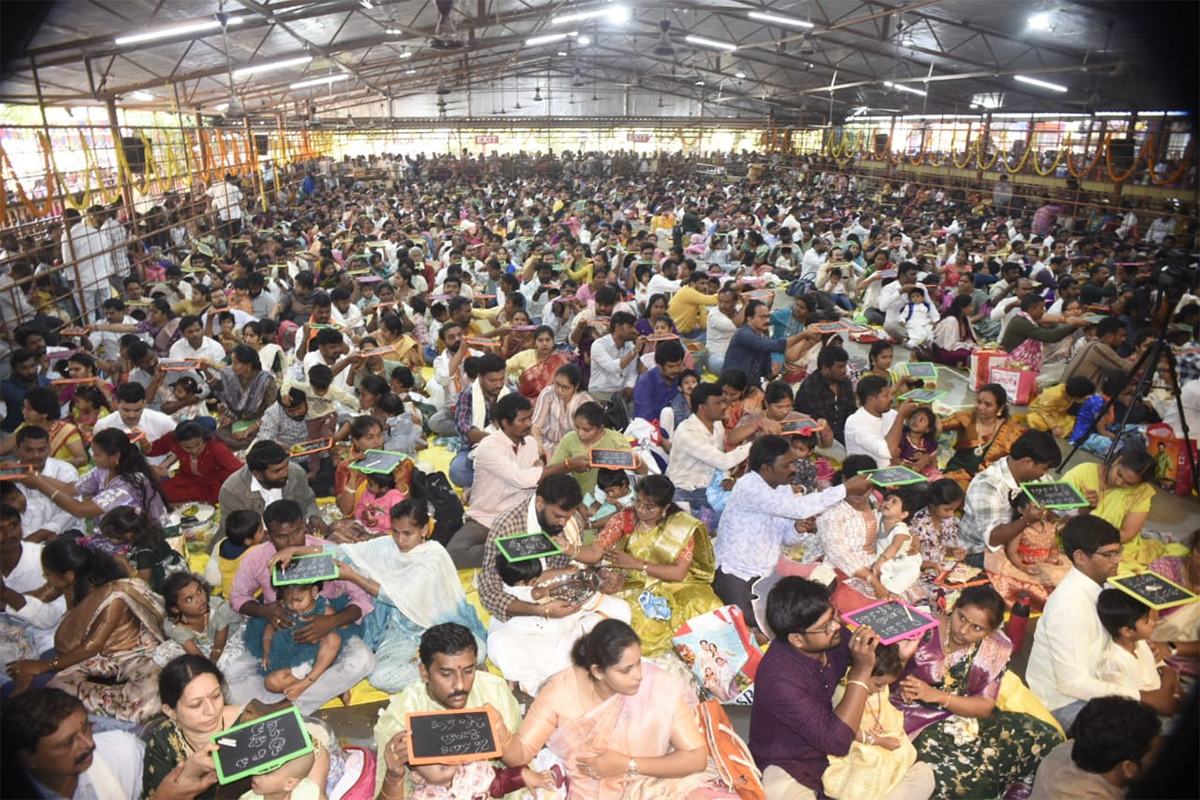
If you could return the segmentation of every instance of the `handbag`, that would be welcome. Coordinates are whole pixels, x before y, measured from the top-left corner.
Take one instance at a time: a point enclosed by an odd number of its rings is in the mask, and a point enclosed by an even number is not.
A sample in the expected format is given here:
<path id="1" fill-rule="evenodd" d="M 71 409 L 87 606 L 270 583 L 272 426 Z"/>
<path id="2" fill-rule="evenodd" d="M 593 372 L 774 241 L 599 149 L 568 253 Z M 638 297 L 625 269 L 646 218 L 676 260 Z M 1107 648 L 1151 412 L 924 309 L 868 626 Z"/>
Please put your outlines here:
<path id="1" fill-rule="evenodd" d="M 698 724 L 705 736 L 711 761 L 721 782 L 726 788 L 735 792 L 743 800 L 766 800 L 766 794 L 759 771 L 747 746 L 734 730 L 728 716 L 718 701 L 710 700 L 700 703 L 697 709 Z"/>

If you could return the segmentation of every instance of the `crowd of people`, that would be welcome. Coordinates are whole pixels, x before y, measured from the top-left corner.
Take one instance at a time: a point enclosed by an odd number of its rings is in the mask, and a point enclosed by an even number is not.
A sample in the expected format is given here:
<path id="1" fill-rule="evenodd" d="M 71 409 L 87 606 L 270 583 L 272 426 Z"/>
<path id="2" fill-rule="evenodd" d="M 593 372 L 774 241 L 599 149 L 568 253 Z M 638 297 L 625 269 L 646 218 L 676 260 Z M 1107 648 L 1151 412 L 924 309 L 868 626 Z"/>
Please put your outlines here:
<path id="1" fill-rule="evenodd" d="M 3 381 L 0 432 L 0 602 L 4 797 L 215 797 L 212 735 L 289 703 L 302 713 L 385 695 L 371 751 L 339 746 L 338 732 L 310 721 L 316 750 L 246 782 L 243 798 L 473 798 L 536 790 L 538 798 L 717 797 L 822 798 L 1117 797 L 1185 757 L 1161 742 L 1176 727 L 1200 653 L 1200 602 L 1159 611 L 1105 583 L 1120 569 L 1151 570 L 1193 592 L 1200 587 L 1200 545 L 1166 540 L 1145 528 L 1157 491 L 1191 486 L 1149 445 L 1148 426 L 1200 429 L 1200 299 L 1171 232 L 1094 231 L 1082 220 L 983 192 L 946 193 L 808 168 L 758 183 L 722 182 L 682 169 L 612 178 L 594 158 L 555 177 L 473 173 L 437 160 L 400 163 L 415 182 L 391 186 L 324 161 L 272 185 L 265 212 L 248 205 L 234 174 L 190 198 L 164 200 L 170 236 L 156 245 L 87 246 L 107 225 L 105 208 L 64 224 L 91 305 L 76 319 L 28 294 Z M 408 713 L 486 707 L 501 756 L 467 763 L 409 764 Z M 974 379 L 999 352 L 1031 401 L 983 378 L 971 406 L 954 409 L 906 393 L 934 386 L 907 365 L 932 362 L 937 383 Z M 931 621 L 917 636 L 889 642 L 843 615 L 890 601 Z M 1023 683 L 1008 667 L 1022 647 L 1004 632 L 1011 612 L 1039 615 Z M 1084 509 L 1044 508 L 1021 485 L 1057 479 L 1087 500 Z M 279 582 L 294 561 L 332 554 L 337 577 Z M 752 705 L 748 743 L 738 742 L 716 700 Z M 1179 346 L 1178 371 L 1142 357 L 1163 331 Z M 1061 468 L 1066 443 L 1113 459 Z M 6 248 L 5 273 L 24 276 L 45 268 Z M 549 547 L 523 559 L 510 540 L 534 534 Z M 907 466 L 915 482 L 879 482 L 872 471 Z"/>

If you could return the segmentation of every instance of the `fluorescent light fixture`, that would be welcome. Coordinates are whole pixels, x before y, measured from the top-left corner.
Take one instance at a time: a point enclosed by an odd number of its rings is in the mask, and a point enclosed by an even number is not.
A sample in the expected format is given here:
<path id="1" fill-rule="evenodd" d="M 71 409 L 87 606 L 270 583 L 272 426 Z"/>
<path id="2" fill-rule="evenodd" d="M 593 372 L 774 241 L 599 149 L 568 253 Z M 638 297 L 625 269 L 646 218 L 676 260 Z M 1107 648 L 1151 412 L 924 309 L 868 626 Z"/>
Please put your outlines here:
<path id="1" fill-rule="evenodd" d="M 414 55 L 413 51 L 409 50 L 404 50 L 397 56 L 402 59 L 410 58 Z"/>
<path id="2" fill-rule="evenodd" d="M 564 57 L 568 56 L 568 52 L 566 51 L 557 51 L 557 55 L 560 57 Z"/>
<path id="3" fill-rule="evenodd" d="M 705 81 L 701 78 L 696 80 L 694 85 L 699 86 L 703 86 L 705 85 Z"/>
<path id="4" fill-rule="evenodd" d="M 702 47 L 732 51 L 736 50 L 739 47 L 735 44 L 709 39 L 702 37 L 689 35 L 684 38 L 686 42 Z"/>
<path id="5" fill-rule="evenodd" d="M 586 35 L 582 35 L 577 37 L 576 41 L 578 45 L 583 46 L 588 46 L 591 42 L 591 37 Z"/>
<path id="6" fill-rule="evenodd" d="M 1051 14 L 1043 12 L 1030 16 L 1027 21 L 1028 27 L 1033 30 L 1042 31 L 1048 31 L 1052 28 Z"/>
<path id="7" fill-rule="evenodd" d="M 414 74 L 418 71 L 415 69 L 408 69 L 410 70 L 406 70 L 406 74 Z"/>
<path id="8" fill-rule="evenodd" d="M 385 30 L 385 34 L 390 35 L 403 35 L 404 31 L 400 29 L 393 28 L 389 28 Z"/>
<path id="9" fill-rule="evenodd" d="M 221 25 L 220 20 L 210 19 L 193 22 L 115 38 L 114 43 L 119 46 L 185 35 L 197 34 L 220 29 Z M 234 16 L 227 19 L 227 25 L 232 26 L 242 23 L 245 18 L 240 16 Z"/>
<path id="10" fill-rule="evenodd" d="M 608 22 L 621 23 L 628 21 L 630 14 L 626 7 L 618 5 L 605 9 L 556 15 L 549 24 L 554 25 L 585 21 L 600 18 L 606 18 Z"/>
<path id="11" fill-rule="evenodd" d="M 226 111 L 229 107 L 229 103 L 227 102 L 215 106 L 215 111 L 222 112 Z"/>
<path id="12" fill-rule="evenodd" d="M 561 41 L 569 37 L 578 35 L 576 30 L 568 33 L 562 33 L 548 34 L 531 38 L 525 41 L 525 46 L 531 47 Z"/>
<path id="13" fill-rule="evenodd" d="M 888 88 L 921 96 L 927 96 L 927 91 L 911 87 L 906 85 L 885 81 L 883 85 Z"/>
<path id="14" fill-rule="evenodd" d="M 813 28 L 814 24 L 808 21 L 767 13 L 752 11 L 748 13 L 748 17 L 755 20 L 780 25 L 807 28 Z"/>
<path id="15" fill-rule="evenodd" d="M 746 77 L 745 73 L 739 72 L 735 74 L 735 78 L 739 79 L 745 79 Z"/>
<path id="16" fill-rule="evenodd" d="M 262 72 L 294 66 L 304 65 L 312 61 L 313 57 L 309 55 L 305 55 L 292 58 L 252 65 L 235 69 L 232 73 L 234 77 L 242 77 Z"/>
<path id="17" fill-rule="evenodd" d="M 295 90 L 330 84 L 351 78 L 348 74 L 341 73 L 301 81 L 290 84 L 289 88 Z"/>
<path id="18" fill-rule="evenodd" d="M 1022 75 L 1015 75 L 1014 78 L 1016 81 L 1035 86 L 1049 90 L 1065 93 L 1069 91 L 1068 87 L 1061 85 Z"/>
<path id="19" fill-rule="evenodd" d="M 130 99 L 137 101 L 146 102 L 156 100 L 155 96 L 145 91 L 139 90 L 134 92 L 130 95 Z"/>

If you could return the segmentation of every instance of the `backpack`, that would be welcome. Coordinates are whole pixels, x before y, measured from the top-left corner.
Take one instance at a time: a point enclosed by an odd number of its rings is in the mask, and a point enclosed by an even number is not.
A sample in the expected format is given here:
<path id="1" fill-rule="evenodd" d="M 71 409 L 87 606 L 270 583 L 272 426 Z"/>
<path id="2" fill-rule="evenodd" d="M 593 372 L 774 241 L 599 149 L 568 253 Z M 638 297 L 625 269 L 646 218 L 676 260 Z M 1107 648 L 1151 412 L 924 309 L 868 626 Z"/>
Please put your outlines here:
<path id="1" fill-rule="evenodd" d="M 736 793 L 741 800 L 766 800 L 766 795 L 759 771 L 745 743 L 735 731 L 724 709 L 718 699 L 701 702 L 697 709 L 698 723 L 705 736 L 710 758 L 723 785 Z"/>
<path id="2" fill-rule="evenodd" d="M 605 427 L 615 431 L 624 432 L 632 421 L 633 417 L 629 404 L 622 392 L 615 392 L 604 406 L 605 420 Z"/>
<path id="3" fill-rule="evenodd" d="M 411 490 L 413 497 L 425 501 L 434 523 L 432 539 L 445 546 L 464 522 L 464 507 L 445 474 L 439 472 L 427 473 L 415 468 L 412 473 Z"/>

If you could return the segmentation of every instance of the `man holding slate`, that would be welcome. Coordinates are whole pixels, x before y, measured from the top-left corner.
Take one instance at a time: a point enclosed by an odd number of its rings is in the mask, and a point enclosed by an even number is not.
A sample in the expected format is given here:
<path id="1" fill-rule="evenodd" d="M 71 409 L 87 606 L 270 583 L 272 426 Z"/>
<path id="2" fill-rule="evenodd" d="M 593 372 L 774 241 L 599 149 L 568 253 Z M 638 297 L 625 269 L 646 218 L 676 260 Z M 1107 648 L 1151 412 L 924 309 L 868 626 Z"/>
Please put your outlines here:
<path id="1" fill-rule="evenodd" d="M 903 402 L 898 409 L 892 409 L 893 389 L 882 376 L 868 374 L 859 381 L 856 391 L 860 407 L 846 421 L 844 432 L 847 455 L 867 455 L 874 459 L 877 467 L 883 468 L 891 465 L 898 453 L 905 422 L 920 405 L 911 401 Z"/>
<path id="2" fill-rule="evenodd" d="M 245 616 L 267 619 L 276 629 L 293 627 L 295 623 L 280 605 L 271 575 L 271 563 L 276 554 L 288 548 L 308 545 L 322 547 L 328 544 L 325 540 L 309 535 L 300 506 L 292 500 L 278 500 L 266 507 L 262 517 L 267 530 L 267 540 L 246 553 L 239 564 L 231 590 L 230 604 Z M 347 691 L 370 674 L 374 666 L 374 655 L 360 637 L 343 635 L 344 643 L 340 656 L 295 702 L 303 714 L 311 714 L 329 700 Z M 317 618 L 295 632 L 294 640 L 305 643 L 320 642 L 331 630 L 354 624 L 375 609 L 372 597 L 350 582 L 332 579 L 323 585 L 320 595 L 330 600 L 346 595 L 350 603 L 338 613 Z M 283 698 L 266 690 L 256 659 L 247 652 L 226 669 L 231 701 L 243 703 L 255 698 L 274 701 Z"/>
<path id="3" fill-rule="evenodd" d="M 309 484 L 305 468 L 291 461 L 289 452 L 275 441 L 257 441 L 246 454 L 246 466 L 229 476 L 221 487 L 219 494 L 219 503 L 221 510 L 221 535 L 224 535 L 224 525 L 230 514 L 239 510 L 249 510 L 262 514 L 269 504 L 282 499 L 293 501 L 300 506 L 311 527 L 323 535 L 326 527 L 317 507 L 316 498 Z"/>
<path id="4" fill-rule="evenodd" d="M 378 758 L 376 781 L 378 796 L 387 800 L 399 800 L 411 791 L 411 781 L 407 778 L 408 753 L 406 718 L 409 713 L 490 707 L 496 710 L 510 732 L 520 727 L 521 711 L 504 678 L 476 668 L 479 656 L 474 635 L 464 626 L 454 623 L 444 623 L 428 628 L 422 635 L 419 650 L 421 683 L 414 683 L 392 698 L 373 729 Z"/>

